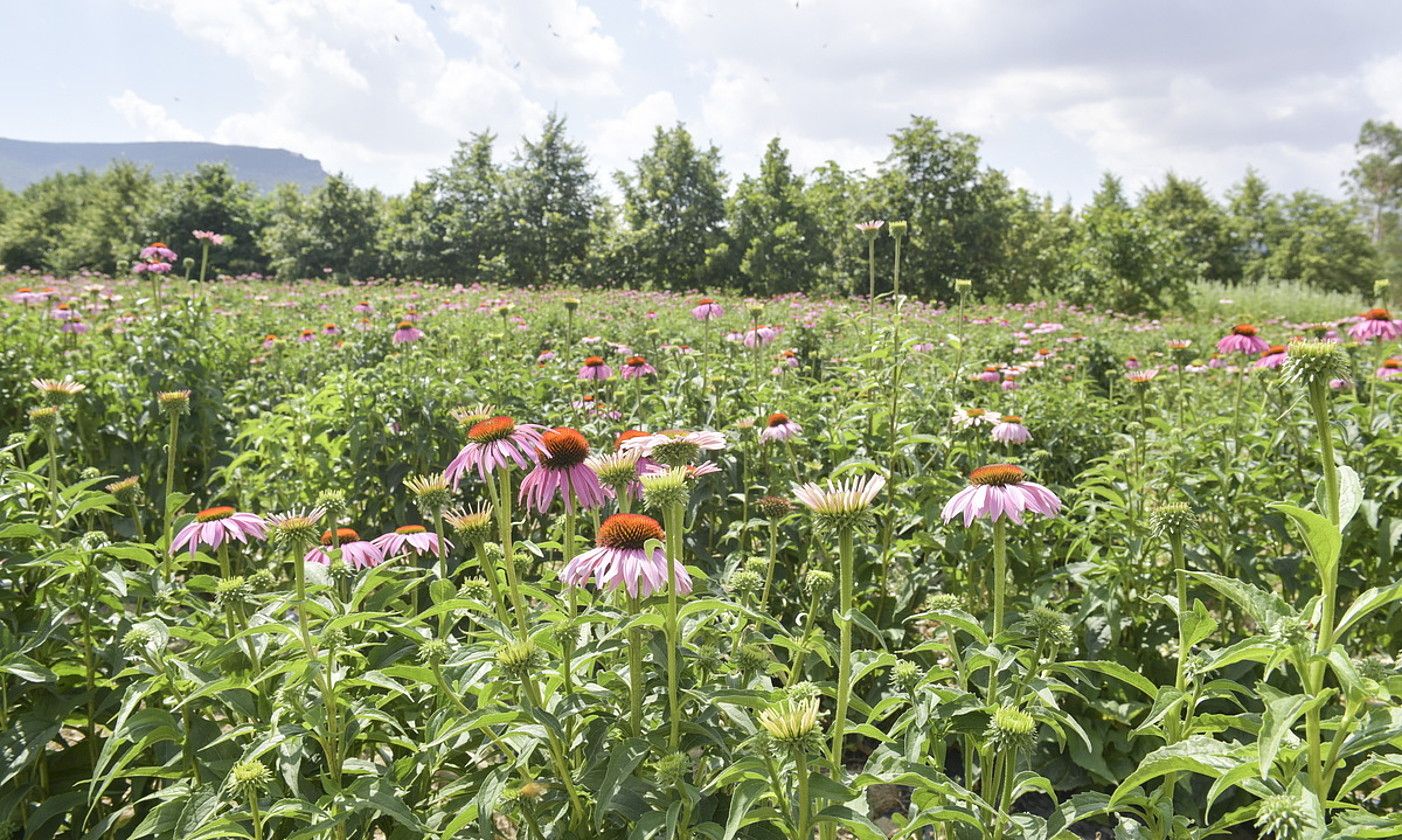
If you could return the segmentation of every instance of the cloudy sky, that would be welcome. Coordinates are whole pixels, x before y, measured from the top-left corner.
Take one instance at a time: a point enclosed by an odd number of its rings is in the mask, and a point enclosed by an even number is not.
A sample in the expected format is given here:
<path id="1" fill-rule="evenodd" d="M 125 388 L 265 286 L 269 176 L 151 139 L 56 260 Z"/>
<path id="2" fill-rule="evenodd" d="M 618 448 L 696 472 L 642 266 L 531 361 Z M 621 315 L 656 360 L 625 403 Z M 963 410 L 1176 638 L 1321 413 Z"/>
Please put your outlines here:
<path id="1" fill-rule="evenodd" d="M 868 167 L 885 155 L 888 135 L 917 113 L 982 137 L 984 158 L 1023 186 L 1080 202 L 1089 196 L 1101 171 L 1114 170 L 1138 188 L 1170 170 L 1201 179 L 1219 193 L 1252 164 L 1278 189 L 1312 188 L 1336 194 L 1361 121 L 1374 116 L 1402 120 L 1402 2 L 1030 0 L 289 0 L 2 0 L 0 19 L 8 36 L 0 56 L 0 136 L 59 141 L 201 140 L 288 148 L 388 191 L 402 191 L 419 175 L 446 162 L 458 138 L 488 127 L 500 136 L 504 156 L 553 109 L 563 113 L 604 179 L 644 151 L 654 126 L 683 120 L 697 137 L 720 145 L 731 176 L 753 170 L 767 138 L 779 134 L 803 168 L 833 159 L 849 167 Z"/>

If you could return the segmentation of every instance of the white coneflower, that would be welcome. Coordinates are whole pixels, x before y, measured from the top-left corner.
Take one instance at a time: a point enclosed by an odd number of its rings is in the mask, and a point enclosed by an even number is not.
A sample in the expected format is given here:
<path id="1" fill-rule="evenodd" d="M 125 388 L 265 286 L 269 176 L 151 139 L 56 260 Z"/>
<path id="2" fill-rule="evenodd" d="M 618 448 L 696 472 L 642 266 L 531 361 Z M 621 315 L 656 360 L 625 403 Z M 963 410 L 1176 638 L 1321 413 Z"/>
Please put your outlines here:
<path id="1" fill-rule="evenodd" d="M 825 488 L 813 483 L 793 486 L 793 492 L 798 501 L 812 511 L 821 523 L 835 528 L 855 525 L 866 516 L 872 503 L 885 485 L 885 478 L 879 474 L 862 479 L 851 478 L 839 483 L 829 482 Z"/>
<path id="2" fill-rule="evenodd" d="M 62 405 L 75 396 L 85 390 L 85 385 L 75 382 L 69 376 L 61 380 L 39 378 L 32 380 L 31 384 L 41 393 L 47 403 L 51 405 Z"/>

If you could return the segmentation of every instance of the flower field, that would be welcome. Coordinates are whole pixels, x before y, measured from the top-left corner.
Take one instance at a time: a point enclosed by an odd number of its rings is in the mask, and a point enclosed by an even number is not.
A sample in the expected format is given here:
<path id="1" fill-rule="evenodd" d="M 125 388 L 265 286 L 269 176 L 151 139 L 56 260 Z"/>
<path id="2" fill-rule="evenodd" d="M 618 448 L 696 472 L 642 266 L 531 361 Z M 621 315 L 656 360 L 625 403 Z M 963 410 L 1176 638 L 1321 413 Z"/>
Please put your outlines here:
<path id="1" fill-rule="evenodd" d="M 1402 834 L 1402 685 L 1397 544 L 1402 533 L 1402 436 L 1397 427 L 1402 327 L 1379 297 L 1284 317 L 1270 296 L 1217 301 L 1159 320 L 1050 302 L 992 305 L 963 282 L 952 301 L 734 297 L 589 289 L 511 289 L 397 282 L 181 280 L 154 245 L 135 276 L 0 276 L 0 719 L 0 837 L 165 838 L 1025 838 L 1387 837 Z"/>

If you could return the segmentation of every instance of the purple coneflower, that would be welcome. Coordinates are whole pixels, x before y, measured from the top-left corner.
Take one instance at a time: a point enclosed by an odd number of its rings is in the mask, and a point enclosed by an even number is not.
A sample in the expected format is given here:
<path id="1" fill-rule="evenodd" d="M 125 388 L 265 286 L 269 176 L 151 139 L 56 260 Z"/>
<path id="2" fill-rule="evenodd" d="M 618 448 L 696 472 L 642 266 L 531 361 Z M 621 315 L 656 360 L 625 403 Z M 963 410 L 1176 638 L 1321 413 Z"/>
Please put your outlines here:
<path id="1" fill-rule="evenodd" d="M 624 451 L 636 451 L 643 457 L 667 466 L 683 466 L 696 460 L 702 452 L 725 449 L 725 437 L 719 432 L 704 430 L 700 431 L 668 430 L 654 434 L 628 437 L 625 441 L 620 435 L 619 446 Z"/>
<path id="2" fill-rule="evenodd" d="M 621 370 L 621 377 L 626 380 L 656 375 L 656 369 L 648 363 L 645 357 L 638 355 L 629 356 Z"/>
<path id="3" fill-rule="evenodd" d="M 490 473 L 502 467 L 513 464 L 522 469 L 529 469 L 536 463 L 543 427 L 535 424 L 518 424 L 510 416 L 496 416 L 476 423 L 467 430 L 468 442 L 447 467 L 445 474 L 456 490 L 464 473 L 470 468 L 476 470 L 482 480 L 486 481 Z"/>
<path id="4" fill-rule="evenodd" d="M 1254 364 L 1254 368 L 1260 368 L 1273 369 L 1278 368 L 1287 360 L 1287 348 L 1282 345 L 1271 345 L 1266 350 L 1261 353 L 1260 357 Z"/>
<path id="5" fill-rule="evenodd" d="M 335 536 L 339 544 L 342 560 L 354 568 L 363 569 L 375 567 L 384 561 L 386 554 L 380 546 L 373 542 L 363 540 L 353 528 L 337 528 Z M 333 543 L 332 531 L 328 530 L 323 533 L 320 546 L 313 547 L 303 558 L 304 562 L 330 565 L 330 549 Z"/>
<path id="6" fill-rule="evenodd" d="M 1402 376 L 1402 358 L 1395 357 L 1391 357 L 1384 360 L 1376 372 L 1377 377 L 1384 380 Z"/>
<path id="7" fill-rule="evenodd" d="M 984 409 L 975 407 L 957 408 L 950 421 L 958 428 L 968 429 L 980 424 L 995 425 L 998 421 L 998 417 Z"/>
<path id="8" fill-rule="evenodd" d="M 362 300 L 353 307 L 353 311 L 357 313 L 372 313 L 375 311 L 373 305 L 367 300 Z"/>
<path id="9" fill-rule="evenodd" d="M 654 518 L 638 514 L 621 513 L 612 515 L 601 524 L 596 535 L 596 547 L 573 557 L 561 572 L 560 579 L 570 586 L 583 587 L 592 579 L 597 587 L 612 591 L 622 588 L 631 596 L 645 598 L 666 587 L 668 578 L 667 561 L 661 544 L 665 537 L 663 529 Z M 681 563 L 674 563 L 678 595 L 688 594 L 692 588 L 692 580 Z M 650 552 L 644 549 L 650 540 L 657 542 Z"/>
<path id="10" fill-rule="evenodd" d="M 556 427 L 541 434 L 538 446 L 540 455 L 538 463 L 523 480 L 520 486 L 519 499 L 529 509 L 541 514 L 547 512 L 553 499 L 558 495 L 562 498 L 566 512 L 573 513 L 577 501 L 580 508 L 591 509 L 602 507 L 607 497 L 594 471 L 585 463 L 589 455 L 589 443 L 579 431 L 567 427 Z"/>
<path id="11" fill-rule="evenodd" d="M 246 543 L 250 537 L 262 540 L 266 538 L 266 527 L 263 519 L 254 514 L 238 512 L 232 506 L 217 506 L 197 512 L 194 521 L 183 528 L 171 543 L 170 550 L 172 555 L 187 545 L 192 556 L 201 544 L 217 549 L 221 545 L 229 541 Z"/>
<path id="12" fill-rule="evenodd" d="M 724 316 L 724 309 L 714 300 L 710 298 L 702 298 L 698 301 L 698 305 L 691 310 L 691 314 L 696 320 L 707 321 Z"/>
<path id="13" fill-rule="evenodd" d="M 1257 355 L 1268 349 L 1270 345 L 1258 336 L 1256 328 L 1249 324 L 1239 324 L 1234 326 L 1231 333 L 1219 340 L 1217 347 L 1218 353 L 1240 353 L 1248 355 Z"/>
<path id="14" fill-rule="evenodd" d="M 1348 333 L 1353 339 L 1361 343 L 1369 343 L 1375 340 L 1390 341 L 1402 336 L 1402 321 L 1394 320 L 1386 308 L 1373 308 L 1364 313 L 1358 321 L 1348 328 Z"/>
<path id="15" fill-rule="evenodd" d="M 309 343 L 315 341 L 317 334 L 315 330 L 308 328 L 300 331 L 298 342 L 301 343 Z"/>
<path id="16" fill-rule="evenodd" d="M 340 329 L 335 323 L 325 323 L 321 331 L 323 335 L 338 335 L 342 333 Z"/>
<path id="17" fill-rule="evenodd" d="M 993 426 L 990 432 L 990 436 L 993 441 L 1010 445 L 1020 445 L 1029 442 L 1032 438 L 1029 430 L 1023 425 L 1021 417 L 1016 415 L 1003 415 L 999 421 Z"/>
<path id="18" fill-rule="evenodd" d="M 411 549 L 421 554 L 436 556 L 439 549 L 438 536 L 421 525 L 406 525 L 398 528 L 394 531 L 375 538 L 371 542 L 382 551 L 386 558 L 401 553 L 406 553 Z M 445 541 L 447 549 L 453 548 L 451 542 Z"/>
<path id="19" fill-rule="evenodd" d="M 760 432 L 760 441 L 765 442 L 786 442 L 798 436 L 802 431 L 802 427 L 791 419 L 785 414 L 778 411 L 769 415 L 766 422 L 766 427 Z"/>
<path id="20" fill-rule="evenodd" d="M 424 337 L 424 332 L 416 327 L 412 321 L 406 319 L 399 322 L 392 338 L 393 344 L 403 344 L 416 342 Z"/>
<path id="21" fill-rule="evenodd" d="M 613 375 L 613 371 L 601 356 L 589 356 L 584 361 L 578 375 L 578 379 L 599 381 L 608 379 Z"/>
<path id="22" fill-rule="evenodd" d="M 970 484 L 956 493 L 945 506 L 942 513 L 944 521 L 949 522 L 962 514 L 965 527 L 970 526 L 975 519 L 982 517 L 994 522 L 1005 516 L 1015 523 L 1021 524 L 1024 510 L 1050 517 L 1056 516 L 1060 510 L 1061 502 L 1048 488 L 1026 480 L 1022 468 L 1007 464 L 994 464 L 976 468 L 969 476 Z"/>
<path id="23" fill-rule="evenodd" d="M 208 242 L 210 245 L 217 246 L 224 244 L 224 235 L 216 233 L 211 231 L 195 230 L 192 234 L 195 240 Z"/>

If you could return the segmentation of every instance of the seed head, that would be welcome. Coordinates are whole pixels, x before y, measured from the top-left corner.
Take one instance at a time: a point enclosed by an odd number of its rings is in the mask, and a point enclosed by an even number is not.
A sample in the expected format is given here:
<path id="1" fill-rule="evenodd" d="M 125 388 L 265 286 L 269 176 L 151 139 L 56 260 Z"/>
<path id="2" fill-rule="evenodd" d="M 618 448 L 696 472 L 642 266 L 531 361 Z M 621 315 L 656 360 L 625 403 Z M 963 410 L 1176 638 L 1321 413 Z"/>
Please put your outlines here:
<path id="1" fill-rule="evenodd" d="M 1007 706 L 1001 706 L 995 710 L 985 736 L 998 750 L 1024 750 L 1033 744 L 1036 720 L 1023 710 Z"/>
<path id="2" fill-rule="evenodd" d="M 892 238 L 899 240 L 905 237 L 908 231 L 908 224 L 906 221 L 898 220 L 889 222 L 888 227 L 888 231 Z"/>
<path id="3" fill-rule="evenodd" d="M 744 569 L 753 572 L 758 575 L 762 576 L 766 574 L 768 569 L 768 562 L 765 557 L 757 556 L 752 556 L 747 558 L 744 564 Z"/>
<path id="4" fill-rule="evenodd" d="M 1196 515 L 1186 502 L 1164 502 L 1151 505 L 1149 509 L 1150 526 L 1154 534 L 1160 538 L 1181 537 L 1188 533 L 1196 523 Z"/>
<path id="5" fill-rule="evenodd" d="M 819 599 L 833 588 L 835 580 L 832 573 L 819 569 L 812 569 L 805 573 L 804 582 L 804 587 L 807 594 L 811 597 L 815 597 Z"/>
<path id="6" fill-rule="evenodd" d="M 231 774 L 232 784 L 242 792 L 249 793 L 256 793 L 265 790 L 272 779 L 271 771 L 260 761 L 255 759 L 251 759 L 234 765 Z"/>
<path id="7" fill-rule="evenodd" d="M 905 693 L 912 693 L 922 678 L 920 667 L 916 662 L 909 660 L 900 660 L 892 667 L 891 676 L 893 684 L 901 691 Z"/>
<path id="8" fill-rule="evenodd" d="M 950 593 L 934 593 L 929 596 L 925 603 L 925 611 L 949 612 L 964 609 L 962 598 Z"/>
<path id="9" fill-rule="evenodd" d="M 785 689 L 785 695 L 788 699 L 798 702 L 805 702 L 811 700 L 820 700 L 822 696 L 822 689 L 810 681 L 800 681 Z"/>
<path id="10" fill-rule="evenodd" d="M 1060 648 L 1068 647 L 1074 643 L 1074 635 L 1068 618 L 1063 614 L 1046 606 L 1038 605 L 1029 612 L 1025 620 L 1031 633 L 1041 642 L 1045 642 L 1053 647 Z"/>
<path id="11" fill-rule="evenodd" d="M 759 592 L 763 587 L 763 579 L 759 573 L 746 569 L 742 569 L 735 572 L 730 576 L 729 587 L 735 594 L 742 597 L 751 596 Z"/>
<path id="12" fill-rule="evenodd" d="M 774 495 L 768 495 L 760 498 L 756 501 L 756 507 L 760 514 L 771 521 L 777 521 L 787 515 L 793 509 L 793 504 L 788 498 Z"/>
<path id="13" fill-rule="evenodd" d="M 459 589 L 460 596 L 467 599 L 480 601 L 486 599 L 490 594 L 490 587 L 486 579 L 478 577 L 465 579 Z"/>
<path id="14" fill-rule="evenodd" d="M 639 457 L 637 451 L 620 451 L 611 453 L 600 454 L 589 458 L 586 463 L 597 475 L 601 483 L 619 493 L 624 492 L 630 483 L 638 479 L 637 473 Z"/>
<path id="15" fill-rule="evenodd" d="M 138 656 L 148 652 L 153 652 L 152 647 L 156 640 L 156 634 L 151 628 L 141 625 L 136 625 L 126 632 L 121 641 L 121 647 L 124 653 L 130 656 Z"/>

